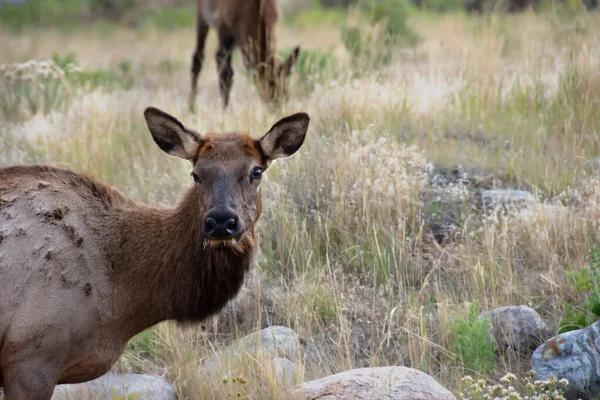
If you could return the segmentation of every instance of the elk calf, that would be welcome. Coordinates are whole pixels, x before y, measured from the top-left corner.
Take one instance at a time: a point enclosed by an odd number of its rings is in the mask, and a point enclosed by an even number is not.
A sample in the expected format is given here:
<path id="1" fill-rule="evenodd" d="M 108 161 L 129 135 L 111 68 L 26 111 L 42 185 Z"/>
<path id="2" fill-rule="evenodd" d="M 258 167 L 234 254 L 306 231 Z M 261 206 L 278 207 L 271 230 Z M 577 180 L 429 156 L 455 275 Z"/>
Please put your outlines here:
<path id="1" fill-rule="evenodd" d="M 240 48 L 246 68 L 252 71 L 260 98 L 266 103 L 275 104 L 287 97 L 290 73 L 299 55 L 299 47 L 295 48 L 290 56 L 280 64 L 275 60 L 275 41 L 274 28 L 279 16 L 276 0 L 197 0 L 197 43 L 192 57 L 191 78 L 191 92 L 189 102 L 190 110 L 194 111 L 198 77 L 203 63 L 205 42 L 210 26 L 218 32 L 218 50 L 216 56 L 220 92 L 224 107 L 227 107 L 234 74 L 231 64 L 233 50 L 236 46 Z"/>
<path id="2" fill-rule="evenodd" d="M 154 141 L 167 154 L 183 158 L 191 163 L 193 184 L 174 209 L 160 209 L 135 203 L 110 186 L 87 176 L 47 166 L 17 166 L 0 169 L 0 382 L 7 400 L 49 400 L 56 384 L 84 382 L 101 376 L 111 368 L 132 336 L 161 321 L 200 321 L 218 312 L 237 294 L 249 269 L 256 245 L 255 226 L 261 212 L 261 177 L 274 159 L 292 156 L 303 144 L 309 121 L 308 114 L 300 113 L 281 119 L 259 141 L 240 133 L 201 135 L 185 127 L 175 118 L 155 108 L 147 108 L 144 115 Z"/>

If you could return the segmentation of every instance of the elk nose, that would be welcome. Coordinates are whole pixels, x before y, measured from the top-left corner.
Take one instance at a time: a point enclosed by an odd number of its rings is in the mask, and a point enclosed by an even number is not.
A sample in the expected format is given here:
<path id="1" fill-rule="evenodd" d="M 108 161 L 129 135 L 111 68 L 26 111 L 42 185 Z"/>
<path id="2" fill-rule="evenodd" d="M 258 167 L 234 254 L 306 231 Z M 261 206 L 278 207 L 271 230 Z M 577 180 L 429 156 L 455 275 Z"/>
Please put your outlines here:
<path id="1" fill-rule="evenodd" d="M 205 223 L 205 231 L 208 237 L 211 239 L 223 240 L 228 239 L 235 235 L 239 229 L 238 218 L 234 215 L 230 213 L 225 213 L 211 212 L 206 216 Z"/>

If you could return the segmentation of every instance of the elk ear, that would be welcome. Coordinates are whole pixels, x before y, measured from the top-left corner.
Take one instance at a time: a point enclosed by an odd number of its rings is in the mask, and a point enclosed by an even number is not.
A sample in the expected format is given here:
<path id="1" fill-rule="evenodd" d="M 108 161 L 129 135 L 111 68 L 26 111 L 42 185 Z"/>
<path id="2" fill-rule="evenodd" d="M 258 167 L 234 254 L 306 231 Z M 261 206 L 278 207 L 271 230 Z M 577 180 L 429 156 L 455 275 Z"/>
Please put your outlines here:
<path id="1" fill-rule="evenodd" d="M 274 160 L 278 158 L 283 158 L 291 156 L 300 148 L 304 141 L 309 123 L 309 116 L 305 113 L 297 113 L 284 118 L 277 122 L 259 141 L 261 147 L 266 157 L 270 160 Z"/>
<path id="2" fill-rule="evenodd" d="M 156 144 L 165 152 L 170 155 L 179 157 L 188 160 L 190 160 L 196 157 L 200 142 L 200 139 L 196 133 L 185 128 L 181 122 L 174 117 L 154 107 L 148 107 L 144 112 L 144 116 L 148 127 Z"/>
<path id="3" fill-rule="evenodd" d="M 301 47 L 297 46 L 281 65 L 281 71 L 282 75 L 287 77 L 291 75 L 291 72 L 293 67 L 296 63 L 298 59 L 300 48 Z"/>

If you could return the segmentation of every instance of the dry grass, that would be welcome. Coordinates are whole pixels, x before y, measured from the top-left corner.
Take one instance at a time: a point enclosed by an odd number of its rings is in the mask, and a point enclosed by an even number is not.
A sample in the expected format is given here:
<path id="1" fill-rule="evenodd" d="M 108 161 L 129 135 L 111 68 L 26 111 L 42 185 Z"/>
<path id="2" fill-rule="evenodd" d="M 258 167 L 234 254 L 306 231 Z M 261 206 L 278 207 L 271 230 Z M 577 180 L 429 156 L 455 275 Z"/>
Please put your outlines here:
<path id="1" fill-rule="evenodd" d="M 280 46 L 287 47 L 301 38 L 305 48 L 332 52 L 343 70 L 334 81 L 317 82 L 313 90 L 301 91 L 275 115 L 259 103 L 254 89 L 242 71 L 238 57 L 231 109 L 221 111 L 213 59 L 215 43 L 211 35 L 195 116 L 187 113 L 188 67 L 194 36 L 191 30 L 164 32 L 113 29 L 107 34 L 89 29 L 66 36 L 55 31 L 32 31 L 20 36 L 2 32 L 0 63 L 47 59 L 53 52 L 75 52 L 83 69 L 114 68 L 127 60 L 137 78 L 131 90 L 77 90 L 68 108 L 45 115 L 36 114 L 18 122 L 0 122 L 0 165 L 46 162 L 87 172 L 112 183 L 139 201 L 166 206 L 174 204 L 190 180 L 184 162 L 165 157 L 151 140 L 142 119 L 142 109 L 150 104 L 165 109 L 200 131 L 246 130 L 258 136 L 281 116 L 303 109 L 311 115 L 310 135 L 301 152 L 291 160 L 278 163 L 267 173 L 265 214 L 260 224 L 260 252 L 254 272 L 240 297 L 204 329 L 160 324 L 145 340 L 145 353 L 128 352 L 116 368 L 166 375 L 184 398 L 226 398 L 231 389 L 221 378 L 242 376 L 247 382 L 234 390 L 254 399 L 295 398 L 290 388 L 275 379 L 268 359 L 251 358 L 229 370 L 208 375 L 199 371 L 200 362 L 233 338 L 272 323 L 293 327 L 306 340 L 299 378 L 306 380 L 360 366 L 405 365 L 426 371 L 451 390 L 456 390 L 465 372 L 449 349 L 449 323 L 466 312 L 466 305 L 477 301 L 483 309 L 529 303 L 555 328 L 566 302 L 579 298 L 563 272 L 585 268 L 589 250 L 598 244 L 600 213 L 597 181 L 600 127 L 600 14 L 564 18 L 527 14 L 481 20 L 451 15 L 444 17 L 416 16 L 412 21 L 424 41 L 413 51 L 397 51 L 392 65 L 353 72 L 334 26 L 320 26 L 317 33 L 281 27 Z M 496 209 L 486 213 L 477 206 L 477 181 L 483 173 L 493 174 L 498 185 L 531 189 L 540 201 L 523 208 Z M 448 185 L 435 185 L 432 163 L 477 172 Z M 518 355 L 499 357 L 492 378 L 529 369 L 529 359 Z M 164 74 L 159 67 L 166 59 L 178 68 Z M 442 225 L 446 230 L 442 242 L 433 239 Z"/>

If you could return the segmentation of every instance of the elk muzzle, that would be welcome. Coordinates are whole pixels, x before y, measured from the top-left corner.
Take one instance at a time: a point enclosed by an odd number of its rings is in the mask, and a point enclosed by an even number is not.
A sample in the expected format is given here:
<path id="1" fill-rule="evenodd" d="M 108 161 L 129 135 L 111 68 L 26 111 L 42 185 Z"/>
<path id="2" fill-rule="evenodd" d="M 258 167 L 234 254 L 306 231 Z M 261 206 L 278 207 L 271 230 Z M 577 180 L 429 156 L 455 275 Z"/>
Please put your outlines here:
<path id="1" fill-rule="evenodd" d="M 212 210 L 206 214 L 204 221 L 204 235 L 210 240 L 216 240 L 220 241 L 232 239 L 241 235 L 244 231 L 244 223 L 236 214 L 230 211 L 224 211 Z"/>

